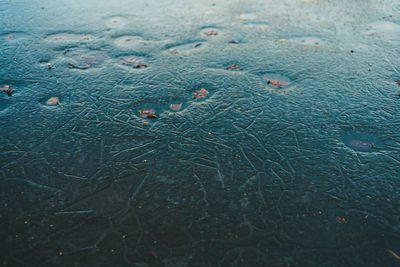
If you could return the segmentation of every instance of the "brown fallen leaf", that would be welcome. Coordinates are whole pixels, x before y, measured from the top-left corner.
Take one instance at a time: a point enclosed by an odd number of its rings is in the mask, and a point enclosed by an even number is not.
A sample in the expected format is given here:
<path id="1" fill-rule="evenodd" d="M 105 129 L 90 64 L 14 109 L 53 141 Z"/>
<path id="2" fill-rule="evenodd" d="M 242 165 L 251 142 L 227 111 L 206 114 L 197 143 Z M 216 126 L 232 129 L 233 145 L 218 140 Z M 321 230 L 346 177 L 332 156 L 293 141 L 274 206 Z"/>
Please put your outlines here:
<path id="1" fill-rule="evenodd" d="M 205 88 L 201 89 L 198 91 L 193 92 L 193 97 L 191 98 L 195 99 L 199 99 L 204 98 L 208 96 L 209 96 L 209 92 L 205 89 L 203 89 Z"/>
<path id="2" fill-rule="evenodd" d="M 400 260 L 400 256 L 391 250 L 388 250 L 386 251 L 398 260 Z"/>
<path id="3" fill-rule="evenodd" d="M 214 30 L 207 30 L 209 31 L 205 31 L 204 34 L 207 36 L 213 36 L 218 35 L 218 32 Z"/>
<path id="4" fill-rule="evenodd" d="M 100 53 L 89 53 L 87 54 L 83 54 L 80 56 L 80 60 L 86 65 L 84 66 L 92 66 L 101 64 L 105 59 L 105 57 Z"/>
<path id="5" fill-rule="evenodd" d="M 347 220 L 345 218 L 338 216 L 336 217 L 336 221 L 343 224 L 347 223 Z"/>
<path id="6" fill-rule="evenodd" d="M 286 87 L 290 85 L 290 82 L 282 81 L 278 80 L 274 80 L 268 79 L 269 78 L 265 75 L 263 75 L 263 78 L 268 82 L 266 83 L 274 87 L 278 88 L 282 88 Z"/>
<path id="7" fill-rule="evenodd" d="M 140 116 L 143 118 L 151 118 L 153 119 L 157 117 L 155 114 L 156 111 L 153 109 L 149 109 L 151 110 L 139 110 Z"/>
<path id="8" fill-rule="evenodd" d="M 226 69 L 229 70 L 242 70 L 240 67 L 235 64 L 231 64 L 233 65 L 227 67 Z"/>

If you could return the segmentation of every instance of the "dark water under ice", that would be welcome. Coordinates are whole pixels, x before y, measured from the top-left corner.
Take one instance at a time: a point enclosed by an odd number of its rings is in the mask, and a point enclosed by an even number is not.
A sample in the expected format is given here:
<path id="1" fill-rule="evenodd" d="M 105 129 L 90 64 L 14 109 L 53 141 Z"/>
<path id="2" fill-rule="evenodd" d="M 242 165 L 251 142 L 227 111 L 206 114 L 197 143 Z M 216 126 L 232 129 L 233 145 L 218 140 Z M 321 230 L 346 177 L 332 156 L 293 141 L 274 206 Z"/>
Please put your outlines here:
<path id="1" fill-rule="evenodd" d="M 400 2 L 393 0 L 345 0 L 327 1 L 307 0 L 255 1 L 229 0 L 96 1 L 92 0 L 38 1 L 2 0 L 0 6 L 0 88 L 15 90 L 10 98 L 5 92 L 0 92 L 0 215 L 1 265 L 10 266 L 396 266 L 400 252 L 400 114 L 399 81 Z"/>

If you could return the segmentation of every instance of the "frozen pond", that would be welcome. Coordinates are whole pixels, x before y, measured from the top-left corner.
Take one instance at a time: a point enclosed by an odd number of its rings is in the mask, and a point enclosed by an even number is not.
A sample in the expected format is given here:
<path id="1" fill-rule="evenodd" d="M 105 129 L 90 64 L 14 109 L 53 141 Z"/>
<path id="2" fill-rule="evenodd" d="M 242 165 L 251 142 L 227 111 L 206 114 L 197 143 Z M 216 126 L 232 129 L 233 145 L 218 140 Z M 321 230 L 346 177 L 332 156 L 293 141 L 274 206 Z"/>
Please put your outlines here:
<path id="1" fill-rule="evenodd" d="M 0 208 L 1 265 L 6 266 L 372 266 L 397 266 L 400 262 L 400 55 L 400 2 L 393 0 L 362 1 L 358 0 L 246 0 L 222 0 L 98 1 L 2 0 L 0 4 Z"/>

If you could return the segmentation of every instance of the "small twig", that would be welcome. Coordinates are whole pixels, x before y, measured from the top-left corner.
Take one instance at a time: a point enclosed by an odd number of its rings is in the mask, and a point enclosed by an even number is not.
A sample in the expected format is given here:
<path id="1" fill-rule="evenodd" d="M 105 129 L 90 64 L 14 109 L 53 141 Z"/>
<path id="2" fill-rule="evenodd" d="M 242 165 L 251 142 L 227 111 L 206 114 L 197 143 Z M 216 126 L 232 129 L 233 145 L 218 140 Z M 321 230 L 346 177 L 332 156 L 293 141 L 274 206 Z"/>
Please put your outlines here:
<path id="1" fill-rule="evenodd" d="M 372 142 L 370 145 L 372 149 L 379 150 L 385 150 L 385 148 L 380 147 L 376 147 Z"/>
<path id="2" fill-rule="evenodd" d="M 398 260 L 400 260 L 400 256 L 391 250 L 388 250 L 386 251 Z"/>

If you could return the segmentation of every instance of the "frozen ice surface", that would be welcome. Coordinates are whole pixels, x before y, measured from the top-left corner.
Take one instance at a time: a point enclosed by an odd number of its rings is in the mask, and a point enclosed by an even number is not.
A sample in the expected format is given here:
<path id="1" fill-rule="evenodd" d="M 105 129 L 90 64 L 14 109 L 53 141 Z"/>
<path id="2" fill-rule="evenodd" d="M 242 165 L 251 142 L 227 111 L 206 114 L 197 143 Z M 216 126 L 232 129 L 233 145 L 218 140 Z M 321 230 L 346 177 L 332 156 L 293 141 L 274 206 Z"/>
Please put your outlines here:
<path id="1" fill-rule="evenodd" d="M 379 150 L 384 149 L 384 144 L 378 139 L 374 136 L 370 135 L 366 133 L 350 131 L 351 132 L 346 132 L 343 138 L 343 141 L 345 145 L 352 149 L 356 151 L 365 152 L 371 152 Z"/>
<path id="2" fill-rule="evenodd" d="M 5 266 L 394 266 L 400 262 L 389 251 L 400 254 L 400 125 L 399 48 L 400 2 L 392 0 L 361 1 L 273 0 L 236 0 L 84 1 L 17 0 L 0 2 L 0 87 L 16 90 L 11 97 L 0 91 L 0 213 L 1 263 Z M 287 88 L 279 90 L 269 87 L 261 78 L 263 74 L 291 83 Z M 202 89 L 210 92 L 206 98 L 193 99 L 193 93 Z M 138 110 L 153 110 L 157 118 L 143 118 Z M 59 105 L 45 105 L 52 96 L 59 99 Z M 149 68 L 134 68 L 135 61 L 145 63 Z M 234 64 L 243 71 L 230 71 L 225 68 Z"/>

